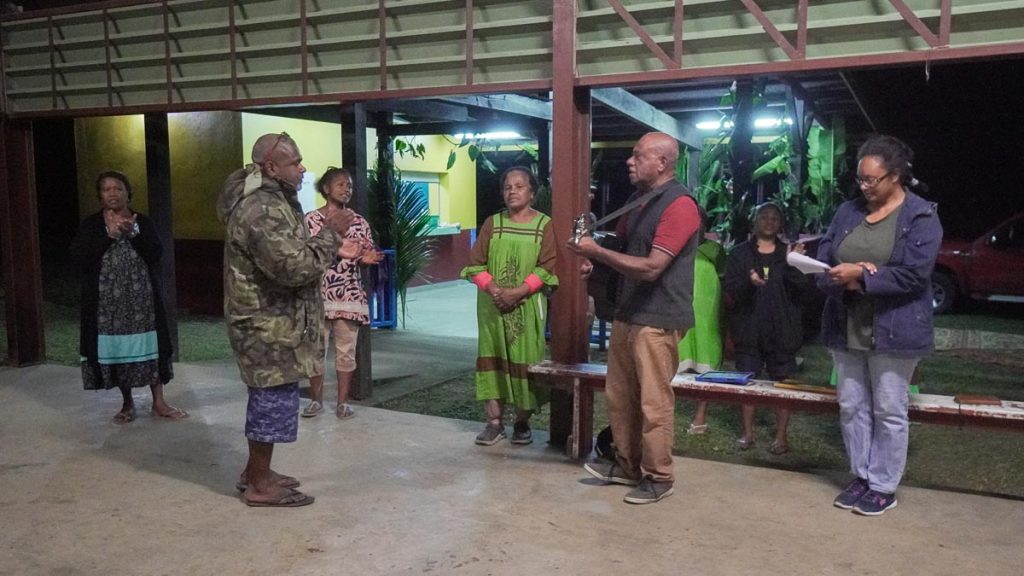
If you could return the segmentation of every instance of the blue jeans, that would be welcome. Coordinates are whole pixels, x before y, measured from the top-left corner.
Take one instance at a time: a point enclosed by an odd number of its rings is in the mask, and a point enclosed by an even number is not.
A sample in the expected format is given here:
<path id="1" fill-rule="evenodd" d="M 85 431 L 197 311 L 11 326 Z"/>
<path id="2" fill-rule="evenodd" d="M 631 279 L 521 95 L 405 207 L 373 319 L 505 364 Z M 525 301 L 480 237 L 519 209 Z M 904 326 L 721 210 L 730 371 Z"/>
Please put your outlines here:
<path id="1" fill-rule="evenodd" d="M 837 372 L 841 431 L 853 474 L 867 480 L 871 489 L 886 493 L 895 493 L 905 469 L 909 436 L 908 404 L 909 400 L 909 382 L 920 359 L 895 356 L 875 351 L 847 351 L 831 350 Z"/>

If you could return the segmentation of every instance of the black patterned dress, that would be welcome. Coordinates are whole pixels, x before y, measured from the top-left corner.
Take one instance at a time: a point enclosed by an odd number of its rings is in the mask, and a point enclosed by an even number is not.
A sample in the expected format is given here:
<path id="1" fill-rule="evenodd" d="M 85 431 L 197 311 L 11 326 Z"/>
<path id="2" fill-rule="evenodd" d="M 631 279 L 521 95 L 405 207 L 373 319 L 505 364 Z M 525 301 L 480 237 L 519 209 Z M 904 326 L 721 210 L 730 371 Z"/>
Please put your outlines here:
<path id="1" fill-rule="evenodd" d="M 85 219 L 72 246 L 72 253 L 78 261 L 82 274 L 81 328 L 80 345 L 83 386 L 89 390 L 140 387 L 169 382 L 173 376 L 171 362 L 172 350 L 157 277 L 161 252 L 160 242 L 150 220 L 141 214 L 135 215 L 140 228 L 131 238 L 123 237 L 115 240 L 107 236 L 102 214 L 96 214 Z"/>

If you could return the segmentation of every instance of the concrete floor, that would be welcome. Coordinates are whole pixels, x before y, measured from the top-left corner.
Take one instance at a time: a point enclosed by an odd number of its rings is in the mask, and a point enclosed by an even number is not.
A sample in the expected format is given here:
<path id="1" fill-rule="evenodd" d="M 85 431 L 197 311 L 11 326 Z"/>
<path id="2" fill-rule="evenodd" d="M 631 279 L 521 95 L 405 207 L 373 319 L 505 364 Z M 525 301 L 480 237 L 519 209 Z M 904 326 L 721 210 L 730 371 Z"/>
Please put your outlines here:
<path id="1" fill-rule="evenodd" d="M 680 458 L 676 495 L 656 505 L 632 506 L 621 502 L 625 487 L 596 486 L 583 471 L 541 442 L 525 447 L 477 447 L 471 442 L 479 424 L 365 408 L 345 423 L 328 416 L 301 422 L 299 442 L 278 447 L 275 468 L 299 476 L 317 503 L 300 509 L 248 509 L 232 487 L 245 458 L 243 430 L 245 392 L 232 370 L 223 366 L 177 365 L 168 400 L 193 412 L 190 420 L 160 422 L 145 415 L 125 427 L 109 423 L 120 402 L 117 392 L 83 392 L 77 369 L 44 365 L 22 369 L 0 368 L 0 574 L 22 575 L 391 574 L 577 574 L 696 575 L 793 574 L 1020 575 L 1024 564 L 1024 506 L 1023 502 L 915 488 L 901 489 L 899 507 L 879 518 L 864 518 L 833 508 L 830 502 L 844 479 Z M 148 393 L 139 392 L 140 409 L 148 408 Z"/>

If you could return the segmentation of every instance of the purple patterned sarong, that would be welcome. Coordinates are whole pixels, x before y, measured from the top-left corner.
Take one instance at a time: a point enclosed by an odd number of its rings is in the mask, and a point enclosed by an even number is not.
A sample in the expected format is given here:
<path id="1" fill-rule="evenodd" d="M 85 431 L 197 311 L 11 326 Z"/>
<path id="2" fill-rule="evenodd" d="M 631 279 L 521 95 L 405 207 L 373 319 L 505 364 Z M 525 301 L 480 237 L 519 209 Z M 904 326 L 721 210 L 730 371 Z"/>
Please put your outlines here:
<path id="1" fill-rule="evenodd" d="M 299 390 L 298 381 L 274 387 L 262 388 L 248 387 L 249 394 L 246 419 L 245 436 L 250 440 L 267 443 L 287 443 L 297 441 L 299 399 Z"/>

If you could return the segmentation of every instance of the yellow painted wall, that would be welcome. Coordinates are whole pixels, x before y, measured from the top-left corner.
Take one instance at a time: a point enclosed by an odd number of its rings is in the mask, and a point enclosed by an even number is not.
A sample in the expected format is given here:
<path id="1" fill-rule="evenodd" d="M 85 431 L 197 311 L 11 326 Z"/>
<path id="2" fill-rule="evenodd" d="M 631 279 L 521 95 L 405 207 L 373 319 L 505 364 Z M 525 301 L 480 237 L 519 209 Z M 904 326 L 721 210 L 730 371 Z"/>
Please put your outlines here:
<path id="1" fill-rule="evenodd" d="M 341 145 L 342 127 L 331 123 L 234 112 L 171 113 L 168 118 L 175 237 L 179 239 L 223 240 L 223 226 L 216 220 L 215 208 L 216 198 L 227 175 L 249 162 L 252 145 L 261 134 L 287 131 L 298 143 L 307 170 L 318 177 L 330 166 L 342 166 Z M 128 175 L 133 187 L 133 209 L 148 213 L 143 115 L 77 119 L 75 125 L 80 218 L 99 209 L 95 191 L 95 176 L 103 170 L 116 169 Z M 425 158 L 400 157 L 395 160 L 400 170 L 436 173 L 439 177 L 439 194 L 433 195 L 438 205 L 430 207 L 442 222 L 459 223 L 464 228 L 474 228 L 476 220 L 476 165 L 469 158 L 467 148 L 457 149 L 457 160 L 450 171 L 446 166 L 449 153 L 455 146 L 442 136 L 421 136 L 414 140 L 427 146 Z M 368 156 L 375 157 L 376 134 L 370 130 Z"/>
<path id="2" fill-rule="evenodd" d="M 99 204 L 96 192 L 95 179 L 99 173 L 108 170 L 117 170 L 127 175 L 132 187 L 132 207 L 141 212 L 148 212 L 143 115 L 75 119 L 75 128 L 77 175 L 80 219 L 99 210 Z"/>
<path id="3" fill-rule="evenodd" d="M 341 145 L 342 127 L 338 124 L 316 121 L 287 118 L 248 113 L 242 113 L 242 149 L 244 153 L 244 163 L 250 163 L 252 146 L 259 137 L 264 134 L 285 131 L 296 141 L 303 158 L 303 166 L 318 179 L 330 166 L 339 167 L 343 166 Z M 318 204 L 323 205 L 322 197 Z"/>
<path id="4" fill-rule="evenodd" d="M 412 144 L 423 144 L 426 149 L 425 157 L 421 159 L 407 155 L 403 157 L 396 155 L 396 165 L 401 171 L 438 173 L 440 187 L 439 206 L 431 206 L 431 214 L 439 214 L 441 222 L 461 224 L 463 229 L 476 228 L 476 164 L 468 157 L 468 148 L 457 149 L 457 160 L 450 170 L 446 169 L 450 151 L 457 146 L 451 140 L 440 135 L 410 137 Z M 368 155 L 375 159 L 377 141 L 375 131 L 371 130 L 368 134 Z"/>

